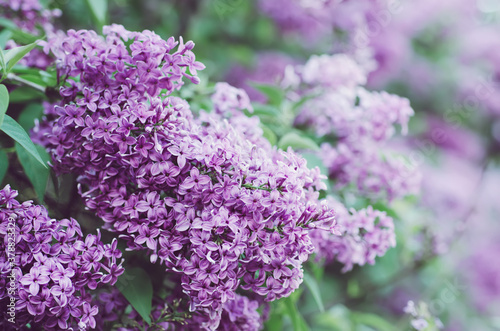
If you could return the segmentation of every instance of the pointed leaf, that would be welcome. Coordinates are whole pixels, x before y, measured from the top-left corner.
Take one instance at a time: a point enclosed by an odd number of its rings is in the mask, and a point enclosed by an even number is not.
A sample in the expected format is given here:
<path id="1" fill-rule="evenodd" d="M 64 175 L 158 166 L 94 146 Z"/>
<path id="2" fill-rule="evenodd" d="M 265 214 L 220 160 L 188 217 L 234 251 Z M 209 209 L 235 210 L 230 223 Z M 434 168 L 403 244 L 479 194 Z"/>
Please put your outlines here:
<path id="1" fill-rule="evenodd" d="M 8 169 L 9 163 L 7 153 L 4 151 L 0 150 L 0 187 L 2 187 L 1 185 L 6 173 Z"/>
<path id="2" fill-rule="evenodd" d="M 35 191 L 41 203 L 43 203 L 43 201 L 47 185 L 50 170 L 42 165 L 22 146 L 18 143 L 16 143 L 15 146 L 18 158 L 27 176 L 32 184 Z M 36 148 L 39 154 L 41 155 L 45 162 L 50 162 L 50 157 L 43 147 L 37 145 Z"/>
<path id="3" fill-rule="evenodd" d="M 47 168 L 45 163 L 39 154 L 35 146 L 23 128 L 13 119 L 9 115 L 5 115 L 3 123 L 0 127 L 0 129 L 21 145 L 23 147 L 42 165 Z"/>
<path id="4" fill-rule="evenodd" d="M 121 278 L 126 279 L 123 281 L 119 281 L 117 287 L 133 307 L 149 325 L 151 324 L 151 320 L 150 316 L 152 308 L 153 289 L 149 275 L 141 268 L 132 268 L 125 271 Z"/>
<path id="5" fill-rule="evenodd" d="M 295 132 L 289 132 L 282 137 L 278 143 L 278 147 L 283 150 L 285 150 L 289 147 L 291 147 L 295 150 L 315 150 L 313 151 L 319 150 L 319 146 L 310 138 L 300 135 Z"/>
<path id="6" fill-rule="evenodd" d="M 7 41 L 11 39 L 12 33 L 12 32 L 8 30 L 4 30 L 0 32 L 0 48 L 4 49 Z"/>
<path id="7" fill-rule="evenodd" d="M 285 96 L 285 95 L 284 91 L 280 88 L 276 86 L 272 85 L 255 83 L 251 82 L 250 85 L 266 96 L 270 105 L 279 106 L 280 106 Z"/>
<path id="8" fill-rule="evenodd" d="M 294 329 L 294 331 L 307 331 L 310 329 L 309 328 L 306 322 L 298 310 L 295 303 L 294 303 L 292 299 L 288 297 L 283 299 L 285 309 L 286 313 L 290 318 Z"/>
<path id="9" fill-rule="evenodd" d="M 7 89 L 5 85 L 1 84 L 0 85 L 0 127 L 1 127 L 4 120 L 4 117 L 6 113 L 8 107 L 9 101 L 9 94 Z"/>
<path id="10" fill-rule="evenodd" d="M 321 312 L 325 311 L 321 295 L 320 289 L 316 280 L 316 279 L 309 274 L 308 273 L 304 273 L 304 281 L 306 285 L 310 291 L 317 305 Z"/>
<path id="11" fill-rule="evenodd" d="M 86 0 L 86 2 L 88 6 L 89 7 L 93 17 L 96 24 L 100 29 L 107 23 L 108 11 L 108 1 L 106 0 Z"/>
<path id="12" fill-rule="evenodd" d="M 37 41 L 27 45 L 14 48 L 7 51 L 6 51 L 4 55 L 7 68 L 6 68 L 9 73 L 12 68 L 12 67 L 31 51 L 33 48 L 37 46 Z"/>

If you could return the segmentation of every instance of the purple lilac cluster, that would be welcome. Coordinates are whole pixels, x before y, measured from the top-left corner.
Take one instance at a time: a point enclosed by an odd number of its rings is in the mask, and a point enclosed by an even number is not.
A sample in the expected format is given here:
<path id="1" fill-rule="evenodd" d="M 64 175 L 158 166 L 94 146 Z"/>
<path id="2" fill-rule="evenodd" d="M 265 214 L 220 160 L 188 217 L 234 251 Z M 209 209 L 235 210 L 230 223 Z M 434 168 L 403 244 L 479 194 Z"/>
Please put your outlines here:
<path id="1" fill-rule="evenodd" d="M 42 35 L 54 33 L 54 28 L 52 24 L 53 19 L 61 15 L 61 11 L 57 9 L 53 10 L 46 10 L 38 0 L 0 0 L 0 8 L 2 12 L 2 16 L 14 22 L 21 30 L 37 36 L 40 34 L 39 28 L 43 31 Z M 30 67 L 45 69 L 52 64 L 52 59 L 39 49 L 35 48 L 28 55 L 21 59 L 20 64 Z M 5 46 L 6 50 L 20 46 L 13 40 L 8 40 Z"/>
<path id="2" fill-rule="evenodd" d="M 342 1 L 322 0 L 285 0 L 271 1 L 259 0 L 259 7 L 261 11 L 272 18 L 285 33 L 296 32 L 310 39 L 317 40 L 332 33 L 335 29 L 349 32 L 354 35 L 357 31 L 362 31 L 369 28 L 375 14 L 391 6 L 391 1 L 385 0 L 346 0 Z"/>
<path id="3" fill-rule="evenodd" d="M 374 264 L 377 256 L 383 256 L 389 248 L 396 246 L 396 236 L 395 236 L 393 219 L 384 212 L 372 209 L 372 206 L 357 211 L 352 208 L 349 212 L 346 207 L 339 202 L 329 197 L 327 199 L 336 212 L 336 219 L 342 236 L 335 236 L 329 235 L 322 231 L 315 230 L 311 232 L 317 260 L 323 260 L 328 263 L 334 261 L 341 262 L 344 266 L 342 270 L 344 272 L 351 270 L 355 264 L 362 266 L 366 264 Z"/>
<path id="4" fill-rule="evenodd" d="M 36 129 L 38 141 L 43 142 L 51 153 L 54 167 L 57 173 L 73 172 L 79 175 L 79 190 L 88 207 L 104 220 L 106 229 L 117 232 L 127 243 L 130 250 L 148 250 L 152 262 L 161 261 L 167 269 L 180 275 L 183 292 L 190 299 L 190 311 L 205 312 L 210 318 L 210 329 L 217 326 L 225 303 L 235 299 L 237 289 L 250 290 L 270 301 L 287 296 L 300 285 L 303 274 L 301 265 L 313 251 L 309 230 L 320 227 L 333 232 L 335 228 L 333 212 L 318 200 L 319 190 L 325 188 L 318 169 L 309 170 L 304 159 L 290 151 L 282 152 L 246 138 L 255 135 L 256 129 L 244 124 L 243 117 L 232 114 L 243 107 L 249 108 L 248 97 L 241 91 L 221 84 L 216 88 L 214 114 L 194 118 L 186 101 L 170 95 L 182 86 L 182 77 L 198 83 L 196 72 L 204 67 L 192 54 L 193 42 L 179 43 L 172 38 L 165 41 L 150 31 L 128 32 L 122 26 L 113 25 L 104 29 L 105 39 L 90 31 L 70 31 L 62 40 L 52 41 L 52 52 L 56 56 L 60 70 L 71 78 L 61 90 L 62 103 L 48 110 L 45 122 Z M 230 125 L 240 121 L 240 128 Z"/>
<path id="5" fill-rule="evenodd" d="M 417 192 L 420 178 L 414 168 L 408 166 L 402 157 L 394 157 L 386 145 L 396 132 L 395 125 L 399 125 L 403 134 L 407 132 L 408 120 L 414 114 L 408 100 L 385 92 L 370 92 L 360 86 L 366 82 L 366 72 L 351 58 L 345 54 L 332 55 L 313 56 L 305 65 L 297 67 L 285 77 L 285 82 L 301 95 L 313 95 L 314 97 L 304 103 L 295 120 L 295 125 L 309 127 L 319 136 L 334 136 L 335 145 L 326 141 L 321 147 L 320 155 L 329 170 L 330 178 L 336 181 L 339 187 L 354 185 L 360 193 L 373 198 L 383 198 L 392 199 Z"/>
<path id="6" fill-rule="evenodd" d="M 208 330 L 211 323 L 208 316 L 194 314 L 188 311 L 180 298 L 181 294 L 179 290 L 173 289 L 170 295 L 163 299 L 156 296 L 153 299 L 153 306 L 151 314 L 152 323 L 151 328 L 160 328 L 164 330 Z M 147 326 L 138 313 L 134 309 L 129 313 L 125 313 L 129 303 L 118 290 L 113 288 L 102 292 L 98 296 L 99 316 L 96 316 L 97 326 L 97 330 L 105 330 L 109 323 L 116 323 L 116 321 L 124 321 L 123 327 L 117 330 L 142 330 Z M 261 306 L 257 301 L 249 299 L 248 297 L 236 294 L 234 300 L 227 301 L 222 306 L 221 318 L 217 330 L 239 330 L 256 331 L 262 329 L 263 325 L 263 316 L 257 311 Z"/>
<path id="7" fill-rule="evenodd" d="M 113 285 L 124 270 L 118 260 L 122 254 L 116 247 L 117 243 L 116 239 L 110 244 L 103 244 L 100 239 L 100 234 L 83 236 L 80 226 L 76 220 L 72 219 L 55 220 L 48 217 L 47 211 L 43 206 L 33 205 L 31 201 L 21 203 L 16 200 L 18 193 L 7 186 L 0 191 L 0 273 L 0 304 L 5 307 L 14 297 L 15 305 L 15 321 L 18 326 L 30 324 L 32 328 L 42 327 L 47 330 L 79 328 L 87 329 L 96 327 L 95 317 L 98 312 L 97 306 L 92 302 L 91 291 L 105 284 Z M 12 325 L 5 309 L 0 320 L 0 326 L 7 328 Z M 10 284 L 11 280 L 16 284 L 13 288 Z"/>
<path id="8" fill-rule="evenodd" d="M 57 9 L 51 10 L 44 9 L 39 0 L 0 0 L 0 7 L 2 10 L 2 15 L 6 18 L 12 20 L 19 28 L 31 33 L 38 34 L 38 29 L 39 27 L 45 30 L 51 30 L 52 28 L 51 20 L 55 17 L 59 17 L 61 15 L 61 11 Z"/>

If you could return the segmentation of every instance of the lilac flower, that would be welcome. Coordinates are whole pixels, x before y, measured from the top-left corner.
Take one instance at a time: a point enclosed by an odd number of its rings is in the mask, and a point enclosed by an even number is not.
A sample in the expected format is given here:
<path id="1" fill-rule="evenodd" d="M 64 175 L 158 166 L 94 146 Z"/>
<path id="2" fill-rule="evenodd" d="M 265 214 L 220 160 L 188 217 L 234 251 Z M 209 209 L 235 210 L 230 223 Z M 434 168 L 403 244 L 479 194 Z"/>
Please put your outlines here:
<path id="1" fill-rule="evenodd" d="M 305 160 L 291 151 L 285 152 L 273 149 L 263 136 L 255 118 L 248 119 L 242 111 L 250 106 L 248 97 L 243 91 L 224 84 L 218 84 L 213 100 L 215 112 L 194 117 L 185 101 L 170 94 L 182 87 L 184 77 L 196 82 L 194 72 L 202 67 L 193 60 L 192 43 L 180 43 L 176 52 L 174 38 L 164 41 L 152 32 L 133 33 L 115 26 L 105 29 L 107 36 L 103 39 L 90 31 L 70 31 L 62 38 L 63 42 L 83 44 L 74 52 L 68 52 L 53 44 L 52 51 L 70 74 L 81 78 L 77 90 L 88 89 L 100 98 L 91 103 L 103 104 L 94 111 L 85 106 L 84 95 L 72 93 L 74 85 L 61 88 L 61 108 L 66 109 L 80 103 L 85 112 L 84 126 L 61 119 L 64 114 L 50 109 L 43 125 L 51 126 L 51 130 L 37 130 L 46 135 L 40 138 L 51 153 L 55 171 L 59 173 L 73 173 L 79 176 L 80 193 L 89 209 L 94 211 L 105 223 L 105 228 L 115 232 L 126 242 L 129 250 L 145 250 L 152 262 L 161 261 L 168 273 L 178 275 L 178 283 L 193 313 L 210 316 L 211 328 L 216 328 L 226 302 L 233 299 L 240 288 L 259 293 L 267 302 L 287 296 L 299 286 L 303 276 L 301 265 L 314 250 L 308 232 L 317 225 L 325 225 L 325 231 L 335 231 L 333 213 L 317 201 L 317 191 L 326 188 L 319 171 L 307 169 Z M 111 277 L 98 277 L 98 269 L 113 273 L 111 266 L 103 266 L 101 261 L 110 257 L 104 248 L 77 254 L 63 249 L 65 263 L 77 255 L 84 271 L 94 273 L 87 282 L 92 289 L 101 281 L 115 279 Z M 132 41 L 129 47 L 130 65 L 117 74 L 107 71 L 106 65 L 120 60 L 107 57 L 124 43 L 124 36 Z M 252 281 L 257 264 L 261 270 L 262 284 Z M 172 84 L 161 87 L 158 81 L 166 76 Z M 138 143 L 134 148 L 126 142 L 129 137 Z M 93 53 L 83 51 L 91 45 Z M 161 68 L 161 77 L 155 68 Z"/>
<path id="2" fill-rule="evenodd" d="M 105 284 L 113 285 L 117 276 L 124 272 L 117 260 L 120 255 L 116 251 L 116 242 L 114 242 L 114 253 L 104 256 L 105 246 L 100 240 L 100 235 L 87 235 L 84 239 L 79 225 L 75 219 L 57 221 L 48 217 L 46 209 L 42 206 L 33 205 L 31 201 L 20 203 L 14 199 L 18 194 L 7 185 L 0 193 L 0 270 L 3 280 L 14 271 L 18 285 L 14 296 L 17 302 L 19 321 L 36 328 L 53 329 L 63 329 L 74 328 L 81 322 L 90 327 L 96 327 L 91 317 L 97 313 L 96 308 L 88 309 L 92 298 L 89 291 Z M 14 253 L 19 257 L 13 268 L 9 260 L 7 235 L 11 220 L 15 219 L 17 240 Z M 6 291 L 0 291 L 0 302 L 5 303 L 11 295 Z M 0 320 L 0 325 L 5 325 L 7 316 Z"/>
<path id="3" fill-rule="evenodd" d="M 325 259 L 327 263 L 336 260 L 344 265 L 343 272 L 350 271 L 355 263 L 361 266 L 367 264 L 374 264 L 376 256 L 383 256 L 389 248 L 396 246 L 396 241 L 393 220 L 383 212 L 373 209 L 370 205 L 368 208 L 357 211 L 353 210 L 348 211 L 340 202 L 336 201 L 332 198 L 327 199 L 336 212 L 336 218 L 340 227 L 341 236 L 330 235 L 322 231 L 314 230 L 311 234 L 313 243 L 315 247 L 316 257 L 317 260 Z"/>

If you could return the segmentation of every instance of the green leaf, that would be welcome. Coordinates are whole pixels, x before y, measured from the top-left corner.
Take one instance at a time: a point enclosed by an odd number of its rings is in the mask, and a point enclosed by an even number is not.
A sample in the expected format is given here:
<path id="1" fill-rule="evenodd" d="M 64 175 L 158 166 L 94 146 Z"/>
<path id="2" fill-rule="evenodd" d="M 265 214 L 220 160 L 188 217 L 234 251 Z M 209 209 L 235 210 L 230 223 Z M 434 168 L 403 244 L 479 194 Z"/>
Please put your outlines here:
<path id="1" fill-rule="evenodd" d="M 8 30 L 4 30 L 0 32 L 0 48 L 3 49 L 4 49 L 7 41 L 11 39 L 12 35 L 12 32 Z"/>
<path id="2" fill-rule="evenodd" d="M 10 103 L 21 103 L 37 99 L 43 98 L 44 94 L 41 92 L 30 87 L 25 86 L 21 86 L 21 87 L 14 89 L 10 94 Z"/>
<path id="3" fill-rule="evenodd" d="M 42 165 L 22 146 L 18 143 L 16 143 L 15 146 L 18 158 L 27 176 L 30 180 L 41 204 L 43 201 L 46 189 L 50 171 L 47 167 Z M 36 148 L 38 152 L 46 163 L 50 161 L 50 157 L 42 146 L 37 145 Z"/>
<path id="4" fill-rule="evenodd" d="M 1 185 L 4 177 L 8 169 L 9 163 L 7 153 L 4 151 L 0 150 L 0 188 L 2 187 Z"/>
<path id="5" fill-rule="evenodd" d="M 94 20 L 99 29 L 102 30 L 102 27 L 107 24 L 108 12 L 108 1 L 106 0 L 86 0 L 86 2 L 92 14 Z"/>
<path id="6" fill-rule="evenodd" d="M 369 326 L 381 331 L 396 331 L 398 330 L 393 324 L 374 314 L 355 312 L 351 312 L 351 318 L 355 323 L 364 325 Z"/>
<path id="7" fill-rule="evenodd" d="M 116 286 L 134 308 L 149 325 L 151 324 L 151 320 L 150 316 L 152 308 L 153 289 L 149 275 L 141 268 L 133 268 L 131 269 L 127 269 L 121 277 L 125 279 L 125 281 L 120 281 L 120 284 Z"/>
<path id="8" fill-rule="evenodd" d="M 282 137 L 278 143 L 278 147 L 283 150 L 285 150 L 289 147 L 291 147 L 295 150 L 312 150 L 316 151 L 319 150 L 319 146 L 310 138 L 300 135 L 295 132 L 289 132 Z"/>
<path id="9" fill-rule="evenodd" d="M 281 113 L 277 107 L 269 105 L 257 103 L 254 103 L 252 106 L 254 111 L 253 111 L 252 115 L 255 115 L 260 117 L 264 116 L 276 118 L 281 116 Z"/>
<path id="10" fill-rule="evenodd" d="M 9 115 L 5 115 L 3 124 L 0 126 L 0 130 L 4 132 L 17 142 L 23 147 L 41 164 L 46 168 L 47 167 L 40 155 L 37 149 L 33 143 L 24 129 L 13 119 Z"/>
<path id="11" fill-rule="evenodd" d="M 354 329 L 352 323 L 350 319 L 350 311 L 343 306 L 335 306 L 330 309 L 326 312 L 321 314 L 317 314 L 313 320 L 313 329 L 322 329 L 323 327 L 328 330 L 335 331 L 353 331 Z"/>
<path id="12" fill-rule="evenodd" d="M 35 119 L 38 119 L 42 117 L 44 108 L 41 104 L 37 103 L 32 103 L 25 107 L 21 113 L 18 118 L 18 122 L 27 132 L 33 128 L 35 124 Z"/>
<path id="13" fill-rule="evenodd" d="M 318 155 L 313 153 L 305 152 L 300 155 L 306 159 L 308 168 L 311 168 L 318 167 L 323 175 L 328 175 L 328 170 L 321 159 Z"/>
<path id="14" fill-rule="evenodd" d="M 250 85 L 262 93 L 266 96 L 270 105 L 279 106 L 280 106 L 285 96 L 285 95 L 284 91 L 280 88 L 274 85 L 262 84 L 251 82 Z"/>
<path id="15" fill-rule="evenodd" d="M 2 52 L 2 48 L 0 48 L 0 66 L 2 77 L 0 77 L 0 82 L 4 79 L 5 79 L 7 74 L 6 65 L 5 56 L 3 50 Z"/>
<path id="16" fill-rule="evenodd" d="M 314 277 L 307 273 L 304 273 L 304 281 L 306 285 L 310 291 L 320 311 L 323 312 L 325 311 L 321 295 L 320 289 L 316 280 Z"/>
<path id="17" fill-rule="evenodd" d="M 273 311 L 272 310 L 269 318 L 265 323 L 265 329 L 268 330 L 283 330 L 283 319 L 281 314 L 276 313 Z"/>
<path id="18" fill-rule="evenodd" d="M 261 127 L 263 131 L 263 135 L 271 144 L 272 145 L 276 145 L 277 141 L 277 139 L 276 135 L 270 128 L 265 125 L 261 123 Z"/>
<path id="19" fill-rule="evenodd" d="M 4 117 L 6 113 L 9 103 L 9 94 L 7 89 L 5 85 L 1 84 L 0 85 L 0 127 L 1 127 L 4 120 Z"/>
<path id="20" fill-rule="evenodd" d="M 294 303 L 292 299 L 288 297 L 283 299 L 286 314 L 290 317 L 294 330 L 295 331 L 307 331 L 310 329 L 309 328 L 306 322 L 298 310 L 295 303 Z"/>
<path id="21" fill-rule="evenodd" d="M 5 53 L 5 63 L 7 71 L 9 73 L 12 68 L 12 67 L 31 51 L 33 48 L 37 46 L 37 41 L 36 41 L 32 43 L 24 46 L 22 46 L 7 50 Z"/>

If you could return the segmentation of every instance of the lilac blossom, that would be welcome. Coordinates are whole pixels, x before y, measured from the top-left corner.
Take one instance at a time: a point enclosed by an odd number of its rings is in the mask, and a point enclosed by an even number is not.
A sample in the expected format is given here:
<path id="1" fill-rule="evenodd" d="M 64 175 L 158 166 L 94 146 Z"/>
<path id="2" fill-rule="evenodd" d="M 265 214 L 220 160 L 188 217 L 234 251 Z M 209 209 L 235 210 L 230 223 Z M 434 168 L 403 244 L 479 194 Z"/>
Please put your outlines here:
<path id="1" fill-rule="evenodd" d="M 291 90 L 303 97 L 313 95 L 301 107 L 295 121 L 295 125 L 312 129 L 320 137 L 334 137 L 322 144 L 320 156 L 328 169 L 330 178 L 336 182 L 338 189 L 350 185 L 357 188 L 358 192 L 373 199 L 386 198 L 390 200 L 418 192 L 420 177 L 417 169 L 409 166 L 402 156 L 394 156 L 387 145 L 396 132 L 395 125 L 400 126 L 402 134 L 406 134 L 409 119 L 414 113 L 407 99 L 384 92 L 371 92 L 360 86 L 366 82 L 366 72 L 356 64 L 357 63 L 345 54 L 312 56 L 305 65 L 297 67 L 284 79 L 295 83 L 290 83 Z M 330 74 L 324 75 L 324 71 Z"/>
<path id="2" fill-rule="evenodd" d="M 91 291 L 105 284 L 113 285 L 124 270 L 121 266 L 121 252 L 116 249 L 116 238 L 110 245 L 104 245 L 101 241 L 99 232 L 95 235 L 90 234 L 84 237 L 77 221 L 73 219 L 54 220 L 48 217 L 47 210 L 42 206 L 35 205 L 30 201 L 20 203 L 15 199 L 18 193 L 8 185 L 0 191 L 0 268 L 2 275 L 0 279 L 0 302 L 4 305 L 14 297 L 16 301 L 16 324 L 21 325 L 30 324 L 32 328 L 41 327 L 48 330 L 70 329 L 78 326 L 82 329 L 90 329 L 95 327 L 94 317 L 97 313 L 97 307 L 92 299 Z M 14 275 L 15 290 L 12 294 L 7 283 L 10 275 Z M 0 321 L 0 325 L 5 327 L 9 325 L 7 312 L 5 311 Z M 11 237 L 15 240 L 14 250 L 10 250 Z M 107 253 L 114 247 L 112 254 Z"/>
<path id="3" fill-rule="evenodd" d="M 217 85 L 213 99 L 215 112 L 194 118 L 186 101 L 172 95 L 183 86 L 183 77 L 198 84 L 197 71 L 205 67 L 194 59 L 192 42 L 178 42 L 171 38 L 165 41 L 152 32 L 128 32 L 120 25 L 104 27 L 104 38 L 91 31 L 68 31 L 67 35 L 48 42 L 60 68 L 60 72 L 80 79 L 68 80 L 60 92 L 63 99 L 60 104 L 48 108 L 44 122 L 35 129 L 36 140 L 44 144 L 52 155 L 52 163 L 57 173 L 74 173 L 79 175 L 79 191 L 89 209 L 105 222 L 104 228 L 117 233 L 127 244 L 129 250 L 147 250 L 152 263 L 160 261 L 170 273 L 178 274 L 183 294 L 189 299 L 189 311 L 211 317 L 209 328 L 217 328 L 225 303 L 235 299 L 237 289 L 251 291 L 270 301 L 287 296 L 300 285 L 303 275 L 301 265 L 313 251 L 309 230 L 317 227 L 336 233 L 333 211 L 318 201 L 318 191 L 326 188 L 318 169 L 308 170 L 305 160 L 291 151 L 285 152 L 271 147 L 262 136 L 256 119 L 247 119 L 241 111 L 250 108 L 248 96 L 241 90 L 222 84 Z M 94 268 L 97 255 L 85 255 L 87 268 Z M 88 310 L 88 323 L 92 322 L 93 310 Z M 129 50 L 128 55 L 123 50 L 126 42 Z"/>
<path id="4" fill-rule="evenodd" d="M 336 212 L 336 219 L 338 223 L 341 236 L 334 236 L 323 231 L 314 230 L 311 234 L 315 246 L 316 260 L 323 260 L 328 263 L 333 261 L 337 261 L 344 265 L 342 271 L 345 272 L 351 270 L 355 264 L 362 266 L 366 264 L 374 264 L 377 256 L 383 256 L 389 248 L 396 247 L 396 240 L 393 219 L 384 212 L 376 210 L 371 206 L 357 211 L 353 209 L 349 210 L 339 202 L 330 197 L 328 199 L 329 203 Z"/>

